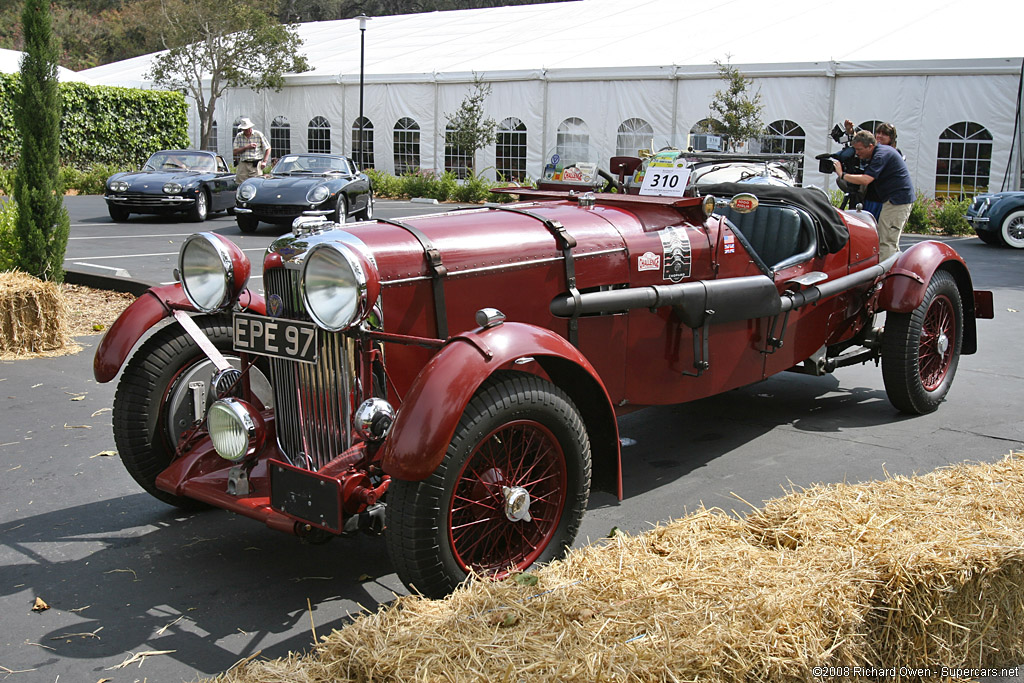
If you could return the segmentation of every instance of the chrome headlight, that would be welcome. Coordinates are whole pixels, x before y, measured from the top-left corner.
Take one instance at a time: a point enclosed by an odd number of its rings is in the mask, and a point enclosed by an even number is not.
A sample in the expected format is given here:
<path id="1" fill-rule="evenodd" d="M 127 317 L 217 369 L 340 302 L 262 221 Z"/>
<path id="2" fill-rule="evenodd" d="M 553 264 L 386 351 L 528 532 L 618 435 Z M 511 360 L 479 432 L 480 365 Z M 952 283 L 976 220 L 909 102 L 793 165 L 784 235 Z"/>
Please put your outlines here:
<path id="1" fill-rule="evenodd" d="M 116 192 L 126 192 L 129 188 L 129 184 L 124 181 L 115 181 L 110 183 L 109 187 L 111 191 Z"/>
<path id="2" fill-rule="evenodd" d="M 163 192 L 167 194 L 182 194 L 183 188 L 181 184 L 174 182 L 169 182 L 163 185 Z"/>
<path id="3" fill-rule="evenodd" d="M 237 462 L 261 449 L 265 438 L 265 427 L 260 413 L 245 401 L 233 398 L 229 398 L 215 401 L 207 414 L 207 429 L 214 447 L 220 457 L 233 462 Z"/>
<path id="4" fill-rule="evenodd" d="M 224 308 L 232 304 L 247 283 L 251 270 L 251 265 L 248 259 L 238 247 L 223 237 L 210 232 L 193 234 L 185 240 L 179 254 L 178 269 L 184 291 L 189 301 L 200 311 L 211 312 Z"/>
<path id="5" fill-rule="evenodd" d="M 255 196 L 257 189 L 254 183 L 245 182 L 237 189 L 237 197 L 243 201 L 249 201 Z"/>
<path id="6" fill-rule="evenodd" d="M 306 198 L 308 203 L 320 203 L 326 200 L 330 195 L 330 191 L 327 186 L 322 184 L 316 186 L 308 191 Z"/>
<path id="7" fill-rule="evenodd" d="M 305 260 L 302 273 L 303 297 L 307 312 L 319 326 L 330 331 L 338 331 L 348 329 L 360 323 L 370 311 L 375 303 L 380 290 L 379 276 L 374 263 L 360 253 L 344 244 L 334 243 L 321 243 L 310 250 Z"/>

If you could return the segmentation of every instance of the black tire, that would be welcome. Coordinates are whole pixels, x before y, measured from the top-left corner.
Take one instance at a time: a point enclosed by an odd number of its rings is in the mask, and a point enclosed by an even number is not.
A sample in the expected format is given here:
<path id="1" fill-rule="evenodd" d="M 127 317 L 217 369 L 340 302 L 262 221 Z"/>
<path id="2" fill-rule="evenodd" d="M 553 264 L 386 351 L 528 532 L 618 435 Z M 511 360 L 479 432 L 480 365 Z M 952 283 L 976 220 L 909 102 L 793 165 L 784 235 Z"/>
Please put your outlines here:
<path id="1" fill-rule="evenodd" d="M 372 220 L 374 207 L 374 197 L 372 191 L 368 193 L 367 204 L 365 208 L 360 210 L 355 213 L 355 218 L 359 221 L 367 221 Z"/>
<path id="2" fill-rule="evenodd" d="M 349 210 L 347 198 L 343 195 L 339 195 L 335 211 L 329 216 L 330 220 L 338 224 L 346 224 Z"/>
<path id="3" fill-rule="evenodd" d="M 128 220 L 130 213 L 126 208 L 113 205 L 108 205 L 108 212 L 112 221 L 117 222 L 124 222 Z"/>
<path id="4" fill-rule="evenodd" d="M 999 234 L 992 233 L 987 231 L 975 231 L 980 240 L 986 244 L 998 246 L 1002 244 L 1002 241 Z"/>
<path id="5" fill-rule="evenodd" d="M 949 391 L 957 368 L 961 350 L 963 333 L 963 309 L 959 290 L 952 275 L 946 271 L 934 272 L 922 302 L 912 313 L 888 313 L 882 345 L 882 371 L 884 383 L 889 400 L 900 411 L 913 414 L 926 414 L 935 410 Z"/>
<path id="6" fill-rule="evenodd" d="M 197 192 L 195 201 L 186 213 L 189 221 L 194 222 L 203 222 L 208 218 L 210 202 L 209 197 L 205 189 L 201 189 Z"/>
<path id="7" fill-rule="evenodd" d="M 177 424 L 172 428 L 169 401 L 186 390 L 189 378 L 199 379 L 204 370 L 202 364 L 213 365 L 178 323 L 171 323 L 153 334 L 133 355 L 125 367 L 115 393 L 112 415 L 115 444 L 126 470 L 144 490 L 163 502 L 187 510 L 204 509 L 206 505 L 190 498 L 170 494 L 156 488 L 155 479 L 173 461 L 177 436 L 191 425 L 187 417 L 189 406 L 179 405 Z M 193 319 L 218 349 L 231 359 L 231 319 L 227 316 L 202 316 Z M 208 383 L 213 371 L 211 367 L 210 373 L 202 378 Z"/>
<path id="8" fill-rule="evenodd" d="M 394 480 L 389 488 L 386 515 L 388 552 L 400 579 L 413 591 L 435 598 L 445 596 L 466 580 L 470 572 L 501 579 L 511 569 L 522 570 L 537 562 L 547 562 L 562 556 L 574 540 L 588 501 L 591 472 L 590 443 L 580 415 L 567 395 L 548 381 L 523 373 L 501 372 L 486 381 L 468 404 L 442 462 L 431 476 L 420 482 Z M 514 520 L 507 515 L 516 514 L 515 503 L 526 502 L 527 517 Z M 455 506 L 456 495 L 461 500 L 472 500 L 472 505 Z"/>
<path id="9" fill-rule="evenodd" d="M 249 234 L 256 232 L 260 221 L 250 214 L 237 214 L 236 212 L 235 217 L 239 229 L 242 233 Z"/>

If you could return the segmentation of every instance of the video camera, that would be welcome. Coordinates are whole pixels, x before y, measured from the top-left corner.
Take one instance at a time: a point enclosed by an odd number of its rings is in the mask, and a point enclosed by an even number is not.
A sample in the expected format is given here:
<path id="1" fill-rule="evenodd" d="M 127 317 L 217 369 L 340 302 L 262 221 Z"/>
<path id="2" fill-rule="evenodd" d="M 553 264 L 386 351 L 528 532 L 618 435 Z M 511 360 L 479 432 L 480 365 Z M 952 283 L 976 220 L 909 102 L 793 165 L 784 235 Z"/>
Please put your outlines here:
<path id="1" fill-rule="evenodd" d="M 835 171 L 833 160 L 838 160 L 844 173 L 858 174 L 863 172 L 861 160 L 856 156 L 852 143 L 852 135 L 847 132 L 837 123 L 830 132 L 830 136 L 837 143 L 843 145 L 839 152 L 822 154 L 815 157 L 819 162 L 819 172 L 829 174 Z M 845 209 L 849 206 L 856 206 L 864 203 L 865 187 L 845 182 L 842 178 L 837 178 L 836 183 L 840 190 L 844 192 L 844 198 L 841 208 Z"/>

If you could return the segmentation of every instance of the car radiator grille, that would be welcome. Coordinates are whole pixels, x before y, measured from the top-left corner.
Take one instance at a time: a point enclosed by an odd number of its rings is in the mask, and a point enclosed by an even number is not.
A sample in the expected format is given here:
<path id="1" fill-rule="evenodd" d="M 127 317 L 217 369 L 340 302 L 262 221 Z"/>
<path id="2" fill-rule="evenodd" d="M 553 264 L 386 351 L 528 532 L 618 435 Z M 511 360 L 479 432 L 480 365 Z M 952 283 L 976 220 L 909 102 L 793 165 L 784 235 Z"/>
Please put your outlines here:
<path id="1" fill-rule="evenodd" d="M 294 465 L 316 471 L 350 447 L 352 443 L 350 429 L 354 382 L 354 342 L 342 333 L 331 333 L 320 330 L 318 356 L 316 364 L 294 362 L 275 358 L 271 358 L 271 380 L 274 392 L 277 437 L 279 445 Z M 267 297 L 276 294 L 284 301 L 284 316 L 293 319 L 310 320 L 304 309 L 300 291 L 298 271 L 277 268 L 264 271 L 264 283 Z"/>

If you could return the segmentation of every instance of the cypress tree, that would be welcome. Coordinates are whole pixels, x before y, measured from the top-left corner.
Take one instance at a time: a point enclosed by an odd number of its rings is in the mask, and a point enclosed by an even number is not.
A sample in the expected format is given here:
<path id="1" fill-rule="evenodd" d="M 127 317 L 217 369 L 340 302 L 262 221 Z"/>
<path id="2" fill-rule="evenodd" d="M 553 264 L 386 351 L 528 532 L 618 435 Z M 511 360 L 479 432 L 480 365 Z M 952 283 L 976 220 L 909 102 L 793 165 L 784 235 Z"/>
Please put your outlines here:
<path id="1" fill-rule="evenodd" d="M 52 31 L 52 19 L 48 0 L 25 0 L 22 18 L 25 52 L 20 71 L 20 82 L 14 97 L 14 118 L 23 140 L 15 177 L 14 198 L 18 206 L 18 219 L 14 230 L 19 246 L 17 265 L 22 271 L 43 279 L 59 282 L 63 280 L 63 262 L 69 230 L 69 217 L 63 205 L 63 191 L 59 178 L 60 107 L 57 77 L 58 47 Z"/>

